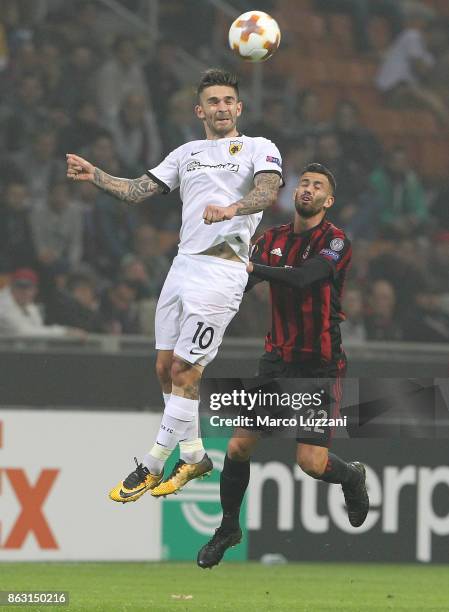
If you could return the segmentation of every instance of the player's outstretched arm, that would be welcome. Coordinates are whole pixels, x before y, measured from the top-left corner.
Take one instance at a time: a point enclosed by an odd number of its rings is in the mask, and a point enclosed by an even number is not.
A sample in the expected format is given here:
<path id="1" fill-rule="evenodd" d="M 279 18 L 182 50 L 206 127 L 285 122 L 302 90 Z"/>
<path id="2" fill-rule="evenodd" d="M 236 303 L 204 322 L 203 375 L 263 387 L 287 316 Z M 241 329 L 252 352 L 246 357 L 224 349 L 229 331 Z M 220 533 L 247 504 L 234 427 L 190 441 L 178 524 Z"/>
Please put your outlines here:
<path id="1" fill-rule="evenodd" d="M 333 265 L 328 261 L 320 257 L 313 257 L 298 267 L 283 267 L 263 265 L 252 262 L 247 263 L 247 271 L 250 279 L 255 277 L 259 279 L 281 284 L 296 289 L 303 289 L 317 282 L 323 282 L 334 276 L 335 271 Z"/>
<path id="2" fill-rule="evenodd" d="M 138 203 L 150 197 L 156 193 L 162 193 L 163 189 L 146 174 L 134 179 L 129 179 L 114 177 L 94 166 L 89 162 L 78 156 L 73 154 L 67 154 L 67 177 L 72 180 L 77 181 L 89 181 L 104 191 L 124 201 L 131 203 Z"/>
<path id="3" fill-rule="evenodd" d="M 208 224 L 232 219 L 235 215 L 247 215 L 256 213 L 264 210 L 275 203 L 280 185 L 281 178 L 278 173 L 270 172 L 262 172 L 257 174 L 254 180 L 254 188 L 243 198 L 235 203 L 225 207 L 214 205 L 207 206 L 203 214 L 204 222 Z"/>

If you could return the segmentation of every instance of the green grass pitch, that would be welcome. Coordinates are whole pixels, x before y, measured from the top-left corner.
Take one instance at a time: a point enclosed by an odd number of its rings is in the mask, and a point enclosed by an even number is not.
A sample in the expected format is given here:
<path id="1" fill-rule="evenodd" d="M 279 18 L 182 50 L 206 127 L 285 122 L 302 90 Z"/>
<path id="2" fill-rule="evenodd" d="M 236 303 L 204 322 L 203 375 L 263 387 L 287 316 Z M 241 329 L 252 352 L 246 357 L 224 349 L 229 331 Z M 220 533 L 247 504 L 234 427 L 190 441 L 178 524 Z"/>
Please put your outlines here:
<path id="1" fill-rule="evenodd" d="M 449 611 L 449 566 L 354 564 L 293 564 L 266 566 L 256 563 L 224 563 L 212 570 L 201 570 L 193 563 L 0 563 L 0 590 L 69 590 L 70 604 L 66 606 L 0 606 L 0 610 L 50 610 L 124 612 L 157 611 L 197 612 L 202 611 L 250 611 L 353 612 L 400 610 L 405 611 Z M 192 596 L 189 600 L 173 596 Z"/>

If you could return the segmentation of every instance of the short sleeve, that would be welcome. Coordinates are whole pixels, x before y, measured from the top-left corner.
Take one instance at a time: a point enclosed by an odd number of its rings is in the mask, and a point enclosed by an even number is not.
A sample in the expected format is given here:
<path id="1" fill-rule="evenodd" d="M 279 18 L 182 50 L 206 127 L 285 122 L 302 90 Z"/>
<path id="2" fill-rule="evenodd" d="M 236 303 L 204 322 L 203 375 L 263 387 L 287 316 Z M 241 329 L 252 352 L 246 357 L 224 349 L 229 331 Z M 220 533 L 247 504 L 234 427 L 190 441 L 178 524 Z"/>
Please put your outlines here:
<path id="1" fill-rule="evenodd" d="M 336 235 L 334 234 L 327 237 L 325 241 L 321 246 L 321 250 L 318 252 L 318 256 L 325 259 L 329 263 L 330 263 L 337 273 L 349 265 L 352 254 L 352 248 L 349 240 L 343 233 Z"/>
<path id="2" fill-rule="evenodd" d="M 255 149 L 253 155 L 254 176 L 262 172 L 273 172 L 278 174 L 281 178 L 281 185 L 284 185 L 282 170 L 282 160 L 280 152 L 274 143 L 267 139 L 263 138 L 255 139 Z"/>
<path id="3" fill-rule="evenodd" d="M 162 187 L 164 195 L 179 187 L 179 148 L 168 154 L 160 164 L 151 170 L 147 170 L 146 174 L 159 185 Z"/>

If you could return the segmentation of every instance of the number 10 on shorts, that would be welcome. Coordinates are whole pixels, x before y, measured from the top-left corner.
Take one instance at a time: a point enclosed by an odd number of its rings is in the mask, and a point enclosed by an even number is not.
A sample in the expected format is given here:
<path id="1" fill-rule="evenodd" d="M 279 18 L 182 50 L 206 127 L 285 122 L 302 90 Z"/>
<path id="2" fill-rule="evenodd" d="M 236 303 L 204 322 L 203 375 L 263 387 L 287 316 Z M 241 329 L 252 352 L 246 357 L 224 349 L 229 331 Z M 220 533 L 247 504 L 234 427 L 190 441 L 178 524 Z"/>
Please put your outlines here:
<path id="1" fill-rule="evenodd" d="M 198 345 L 200 349 L 206 350 L 211 344 L 213 340 L 214 336 L 214 329 L 210 326 L 205 326 L 205 322 L 198 322 L 196 331 L 192 339 L 192 343 Z M 189 351 L 193 354 L 195 354 L 194 350 Z"/>

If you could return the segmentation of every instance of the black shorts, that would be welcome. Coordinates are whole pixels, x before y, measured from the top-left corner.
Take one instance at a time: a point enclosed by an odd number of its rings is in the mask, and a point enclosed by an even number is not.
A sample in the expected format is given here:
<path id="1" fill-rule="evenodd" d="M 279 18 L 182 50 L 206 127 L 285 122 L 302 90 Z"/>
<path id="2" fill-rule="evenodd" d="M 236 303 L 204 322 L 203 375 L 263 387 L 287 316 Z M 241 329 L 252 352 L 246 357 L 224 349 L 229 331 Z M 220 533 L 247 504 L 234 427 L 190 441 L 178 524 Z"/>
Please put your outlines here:
<path id="1" fill-rule="evenodd" d="M 343 352 L 336 361 L 328 364 L 313 361 L 295 362 L 285 362 L 276 352 L 265 352 L 262 356 L 259 361 L 258 377 L 277 378 L 307 378 L 311 379 L 318 378 L 342 378 L 346 375 L 347 363 L 346 355 Z"/>
<path id="2" fill-rule="evenodd" d="M 342 353 L 335 362 L 324 364 L 316 361 L 298 362 L 285 362 L 276 352 L 266 352 L 259 360 L 258 378 L 266 380 L 284 378 L 302 378 L 311 380 L 319 387 L 319 379 L 335 379 L 330 382 L 328 391 L 329 401 L 321 408 L 325 410 L 325 416 L 330 419 L 334 419 L 340 417 L 340 410 L 342 394 L 342 384 L 341 379 L 346 375 L 347 363 L 346 355 Z M 330 448 L 334 431 L 333 427 L 300 428 L 296 442 Z M 260 430 L 262 428 L 248 427 L 248 429 Z"/>

